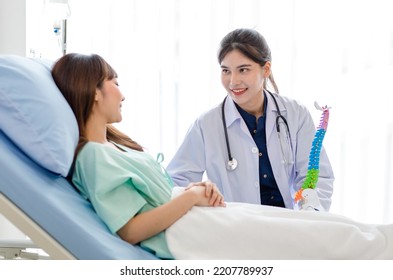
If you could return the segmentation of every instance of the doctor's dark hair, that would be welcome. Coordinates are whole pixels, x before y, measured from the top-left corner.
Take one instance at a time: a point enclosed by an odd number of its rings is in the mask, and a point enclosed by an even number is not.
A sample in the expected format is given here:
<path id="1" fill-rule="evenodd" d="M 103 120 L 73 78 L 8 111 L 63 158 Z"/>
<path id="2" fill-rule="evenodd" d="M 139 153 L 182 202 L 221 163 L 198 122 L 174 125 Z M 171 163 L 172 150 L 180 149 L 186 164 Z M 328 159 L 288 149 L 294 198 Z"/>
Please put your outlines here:
<path id="1" fill-rule="evenodd" d="M 75 153 L 75 157 L 88 141 L 86 137 L 86 123 L 92 112 L 95 98 L 96 90 L 102 88 L 104 81 L 113 79 L 117 77 L 115 70 L 100 56 L 96 54 L 87 55 L 72 53 L 64 55 L 54 65 L 51 72 L 54 80 L 57 86 L 70 106 L 77 120 L 79 131 L 79 142 Z M 107 126 L 107 139 L 114 142 L 142 152 L 143 148 L 140 145 L 109 123 Z"/>
<path id="2" fill-rule="evenodd" d="M 255 30 L 251 29 L 246 29 L 242 28 L 240 29 L 236 29 L 227 34 L 221 41 L 220 46 L 218 53 L 218 61 L 220 65 L 226 55 L 233 50 L 237 50 L 250 59 L 262 66 L 264 66 L 267 61 L 272 61 L 271 52 L 269 47 L 264 37 L 260 33 Z M 278 88 L 273 77 L 272 71 L 268 78 L 276 93 L 279 93 Z M 264 89 L 268 88 L 266 81 L 264 84 Z"/>

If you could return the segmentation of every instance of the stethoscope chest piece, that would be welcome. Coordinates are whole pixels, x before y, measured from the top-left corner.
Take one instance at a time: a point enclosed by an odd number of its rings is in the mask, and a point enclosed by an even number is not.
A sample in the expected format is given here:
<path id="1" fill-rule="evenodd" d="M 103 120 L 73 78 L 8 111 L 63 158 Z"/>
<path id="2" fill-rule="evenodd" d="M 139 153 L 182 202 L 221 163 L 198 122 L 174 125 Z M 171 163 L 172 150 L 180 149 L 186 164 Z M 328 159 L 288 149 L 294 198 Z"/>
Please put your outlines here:
<path id="1" fill-rule="evenodd" d="M 227 165 L 227 169 L 230 171 L 235 170 L 237 168 L 238 164 L 237 160 L 233 158 L 232 159 L 228 161 Z"/>

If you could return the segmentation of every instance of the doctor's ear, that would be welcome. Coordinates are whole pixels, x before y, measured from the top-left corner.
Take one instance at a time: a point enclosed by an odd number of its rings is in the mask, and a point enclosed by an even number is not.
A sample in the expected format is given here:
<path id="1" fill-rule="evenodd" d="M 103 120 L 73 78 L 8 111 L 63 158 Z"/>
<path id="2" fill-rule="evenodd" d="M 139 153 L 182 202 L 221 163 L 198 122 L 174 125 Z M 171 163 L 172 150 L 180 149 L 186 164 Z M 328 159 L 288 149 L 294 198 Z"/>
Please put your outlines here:
<path id="1" fill-rule="evenodd" d="M 271 72 L 271 62 L 269 61 L 267 61 L 263 67 L 263 76 L 266 78 L 270 76 Z"/>

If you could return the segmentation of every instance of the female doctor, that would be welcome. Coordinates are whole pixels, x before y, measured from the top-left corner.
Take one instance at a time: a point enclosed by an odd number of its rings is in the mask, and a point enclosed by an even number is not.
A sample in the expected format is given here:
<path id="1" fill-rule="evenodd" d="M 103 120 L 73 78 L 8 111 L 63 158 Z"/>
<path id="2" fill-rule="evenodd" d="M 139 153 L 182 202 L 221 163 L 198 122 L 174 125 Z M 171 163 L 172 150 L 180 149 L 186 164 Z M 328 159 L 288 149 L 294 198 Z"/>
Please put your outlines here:
<path id="1" fill-rule="evenodd" d="M 202 180 L 205 171 L 208 179 L 216 184 L 227 201 L 244 202 L 290 208 L 295 208 L 294 195 L 301 187 L 307 173 L 310 150 L 316 129 L 308 109 L 296 101 L 278 94 L 278 90 L 271 71 L 271 52 L 263 36 L 253 29 L 236 29 L 228 34 L 222 39 L 218 55 L 218 60 L 221 67 L 221 80 L 227 94 L 222 103 L 199 117 L 190 127 L 183 142 L 166 169 L 176 185 L 183 186 Z M 331 204 L 334 176 L 326 151 L 322 149 L 320 156 L 320 166 L 319 177 L 316 190 L 324 211 L 328 211 Z M 276 94 L 267 90 L 268 81 L 273 87 Z"/>

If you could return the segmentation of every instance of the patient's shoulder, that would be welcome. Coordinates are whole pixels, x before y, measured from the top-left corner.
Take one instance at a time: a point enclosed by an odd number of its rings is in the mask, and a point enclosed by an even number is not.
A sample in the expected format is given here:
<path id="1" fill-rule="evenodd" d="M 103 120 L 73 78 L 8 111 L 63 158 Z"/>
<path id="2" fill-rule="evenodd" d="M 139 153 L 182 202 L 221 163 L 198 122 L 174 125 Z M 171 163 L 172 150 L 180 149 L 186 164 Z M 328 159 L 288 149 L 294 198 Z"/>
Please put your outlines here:
<path id="1" fill-rule="evenodd" d="M 103 151 L 103 145 L 99 144 L 101 143 L 93 142 L 90 141 L 86 143 L 79 152 L 78 154 L 78 158 L 88 155 L 90 155 L 93 153 L 99 152 Z"/>
<path id="2" fill-rule="evenodd" d="M 120 150 L 114 147 L 116 146 L 108 145 L 92 141 L 88 141 L 83 147 L 80 151 L 79 154 L 87 155 L 98 154 L 105 154 L 115 152 Z"/>
<path id="3" fill-rule="evenodd" d="M 111 158 L 113 153 L 116 152 L 115 149 L 109 147 L 103 144 L 95 142 L 89 141 L 82 148 L 79 152 L 76 159 L 76 163 L 80 163 L 78 164 L 85 163 L 83 164 L 89 163 L 93 163 L 97 161 L 98 159 L 107 158 Z"/>

